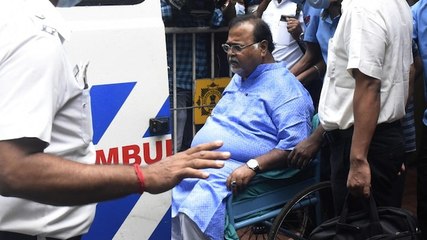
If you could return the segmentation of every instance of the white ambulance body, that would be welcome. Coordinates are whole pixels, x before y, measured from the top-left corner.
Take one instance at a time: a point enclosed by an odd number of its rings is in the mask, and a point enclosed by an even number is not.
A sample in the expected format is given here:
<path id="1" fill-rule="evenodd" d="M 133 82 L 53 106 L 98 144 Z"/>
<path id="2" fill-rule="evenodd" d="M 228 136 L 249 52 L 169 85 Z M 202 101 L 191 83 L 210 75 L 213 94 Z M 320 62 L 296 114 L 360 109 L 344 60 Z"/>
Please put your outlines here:
<path id="1" fill-rule="evenodd" d="M 87 63 L 86 79 L 91 88 L 94 134 L 93 141 L 97 150 L 97 164 L 105 165 L 114 164 L 150 164 L 172 154 L 172 143 L 170 129 L 167 124 L 170 112 L 165 39 L 165 31 L 161 15 L 159 0 L 147 0 L 133 5 L 115 5 L 81 6 L 59 9 L 72 30 L 70 41 L 65 45 L 73 64 L 83 66 Z M 84 239 L 95 240 L 124 239 L 128 240 L 161 239 L 170 239 L 170 211 L 171 193 L 167 192 L 159 195 L 153 195 L 146 193 L 98 204 L 96 216 L 91 229 Z M 150 132 L 150 119 L 155 119 L 154 124 Z"/>

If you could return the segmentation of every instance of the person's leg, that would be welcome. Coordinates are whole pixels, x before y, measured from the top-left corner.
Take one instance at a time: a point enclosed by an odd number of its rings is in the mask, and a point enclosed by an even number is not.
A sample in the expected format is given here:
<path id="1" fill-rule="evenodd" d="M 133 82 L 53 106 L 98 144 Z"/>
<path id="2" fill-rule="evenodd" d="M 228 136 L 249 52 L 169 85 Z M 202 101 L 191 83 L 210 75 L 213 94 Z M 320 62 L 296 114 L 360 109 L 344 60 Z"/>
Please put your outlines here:
<path id="1" fill-rule="evenodd" d="M 320 181 L 330 181 L 331 177 L 330 153 L 330 147 L 326 144 L 322 146 L 318 155 L 320 160 Z M 331 190 L 330 189 L 325 191 L 321 191 L 320 195 L 321 197 L 322 208 L 324 208 L 328 210 L 326 212 L 327 216 L 325 219 L 329 219 L 334 217 L 337 215 L 336 210 L 336 209 Z"/>
<path id="2" fill-rule="evenodd" d="M 338 131 L 333 131 L 335 134 L 327 133 L 329 143 L 330 151 L 330 166 L 331 176 L 330 176 L 332 191 L 333 200 L 335 209 L 334 210 L 336 214 L 340 214 L 348 191 L 346 186 L 349 168 L 349 155 L 351 144 L 351 134 L 346 134 L 349 136 L 342 135 L 343 131 Z"/>
<path id="3" fill-rule="evenodd" d="M 371 179 L 372 191 L 375 199 L 378 206 L 386 206 L 401 207 L 403 192 L 403 175 L 398 173 L 401 171 L 401 167 L 405 159 L 405 150 L 403 133 L 402 128 L 398 123 L 397 125 L 390 128 L 384 128 L 378 127 L 371 142 L 368 157 L 371 170 Z"/>
<path id="4" fill-rule="evenodd" d="M 390 127 L 378 126 L 371 142 L 368 157 L 371 170 L 371 181 L 373 194 L 376 201 L 379 206 L 393 206 L 400 207 L 402 198 L 402 192 L 399 187 L 401 184 L 401 178 L 397 175 L 404 160 L 404 147 L 402 130 L 400 124 L 394 124 Z M 331 155 L 330 161 L 331 163 L 331 179 L 333 196 L 337 213 L 340 214 L 347 192 L 347 180 L 349 169 L 349 160 L 351 145 L 351 139 L 352 131 L 345 130 L 339 131 L 332 131 L 336 134 L 327 133 L 328 138 L 332 139 L 330 143 Z M 361 202 L 357 200 L 352 203 L 351 209 L 356 210 L 362 206 L 356 203 Z"/>
<path id="5" fill-rule="evenodd" d="M 186 214 L 182 213 L 178 213 L 178 215 L 172 219 L 172 240 L 183 240 L 192 239 L 203 240 L 208 239 L 201 231 L 198 227 Z"/>
<path id="6" fill-rule="evenodd" d="M 180 223 L 179 216 L 177 216 L 172 218 L 171 235 L 171 240 L 183 240 L 182 237 L 180 226 Z"/>
<path id="7" fill-rule="evenodd" d="M 194 136 L 193 135 L 193 109 L 189 108 L 188 110 L 187 108 L 187 114 L 186 121 L 183 134 L 181 146 L 182 147 L 178 150 L 180 151 L 184 151 L 191 147 L 191 144 Z M 189 96 L 189 101 L 188 106 L 191 106 L 192 103 L 190 98 Z"/>
<path id="8" fill-rule="evenodd" d="M 201 231 L 203 235 L 211 239 L 219 240 L 223 239 L 224 234 L 226 207 L 226 198 L 232 194 L 227 188 L 225 184 L 227 178 L 236 168 L 241 167 L 243 163 L 230 159 L 224 162 L 224 167 L 220 169 L 209 168 L 204 170 L 209 174 L 209 178 L 205 180 L 190 178 L 185 179 L 178 184 L 172 191 L 172 215 L 175 219 L 180 213 L 184 213 L 197 227 L 184 230 L 179 228 L 188 228 L 184 225 L 178 224 L 173 225 L 174 231 L 179 233 L 174 236 L 184 236 L 186 231 L 190 233 Z M 188 237 L 183 239 L 201 239 Z"/>
<path id="9" fill-rule="evenodd" d="M 176 127 L 177 131 L 177 135 L 174 138 L 177 144 L 177 148 L 176 152 L 186 149 L 182 149 L 183 145 L 184 134 L 187 137 L 190 133 L 192 136 L 192 130 L 188 130 L 188 127 L 186 128 L 187 117 L 189 117 L 187 114 L 187 110 L 186 108 L 192 105 L 192 91 L 190 90 L 186 90 L 178 88 L 177 91 L 177 106 L 178 110 L 175 111 L 177 115 L 177 123 Z"/>
<path id="10" fill-rule="evenodd" d="M 419 223 L 419 226 L 422 232 L 423 239 L 427 239 L 427 180 L 427 126 L 422 123 L 422 141 L 420 145 L 419 153 L 417 163 L 417 215 Z"/>

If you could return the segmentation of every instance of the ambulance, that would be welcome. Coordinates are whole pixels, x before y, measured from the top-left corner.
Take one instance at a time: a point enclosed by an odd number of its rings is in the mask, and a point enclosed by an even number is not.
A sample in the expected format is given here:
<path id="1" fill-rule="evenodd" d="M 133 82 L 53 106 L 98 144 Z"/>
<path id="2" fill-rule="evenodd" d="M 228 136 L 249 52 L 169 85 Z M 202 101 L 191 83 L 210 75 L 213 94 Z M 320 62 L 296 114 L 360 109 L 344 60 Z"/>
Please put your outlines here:
<path id="1" fill-rule="evenodd" d="M 87 0 L 74 7 L 66 8 L 58 8 L 72 30 L 70 41 L 65 43 L 65 47 L 70 57 L 71 63 L 76 66 L 77 74 L 82 74 L 90 88 L 94 131 L 93 142 L 96 147 L 96 164 L 103 165 L 136 163 L 146 165 L 154 163 L 172 154 L 172 147 L 166 49 L 165 40 L 165 30 L 162 19 L 159 0 L 120 1 L 104 0 Z M 98 204 L 95 218 L 89 233 L 84 236 L 84 240 L 102 240 L 117 239 L 136 240 L 153 239 L 157 240 L 170 239 L 171 221 L 170 213 L 171 191 L 161 194 L 153 195 L 146 193 L 142 195 L 133 195 L 123 198 Z"/>

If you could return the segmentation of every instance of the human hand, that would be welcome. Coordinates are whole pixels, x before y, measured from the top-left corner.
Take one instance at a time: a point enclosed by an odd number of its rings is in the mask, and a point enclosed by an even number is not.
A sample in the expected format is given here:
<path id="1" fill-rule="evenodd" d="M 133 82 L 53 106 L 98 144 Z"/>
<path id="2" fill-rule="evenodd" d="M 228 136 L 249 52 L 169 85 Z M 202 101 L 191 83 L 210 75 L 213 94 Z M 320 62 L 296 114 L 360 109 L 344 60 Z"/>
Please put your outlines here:
<path id="1" fill-rule="evenodd" d="M 321 145 L 321 140 L 318 140 L 311 137 L 310 137 L 297 144 L 296 146 L 291 152 L 288 157 L 288 167 L 300 168 L 301 169 L 307 166 L 314 157 L 319 150 Z"/>
<path id="2" fill-rule="evenodd" d="M 369 164 L 367 160 L 350 159 L 350 168 L 347 181 L 347 187 L 349 190 L 349 192 L 355 196 L 362 196 L 367 198 L 370 196 L 371 188 L 371 173 Z"/>
<path id="3" fill-rule="evenodd" d="M 299 20 L 293 17 L 286 17 L 287 25 L 287 29 L 288 31 L 292 36 L 295 40 L 299 41 L 299 38 L 301 34 L 303 31 L 300 24 Z"/>
<path id="4" fill-rule="evenodd" d="M 223 152 L 211 151 L 217 149 L 223 145 L 222 140 L 209 143 L 201 144 L 181 152 L 175 154 L 142 169 L 144 178 L 145 191 L 154 194 L 166 191 L 172 188 L 185 178 L 200 178 L 205 179 L 209 177 L 209 174 L 200 170 L 206 168 L 221 168 L 225 165 L 223 161 L 216 161 L 219 160 L 225 160 L 231 157 L 229 152 Z"/>
<path id="5" fill-rule="evenodd" d="M 226 181 L 226 185 L 228 189 L 229 189 L 234 193 L 232 194 L 236 194 L 246 188 L 246 187 L 250 181 L 256 174 L 254 171 L 244 164 L 243 165 L 235 169 L 228 177 Z"/>

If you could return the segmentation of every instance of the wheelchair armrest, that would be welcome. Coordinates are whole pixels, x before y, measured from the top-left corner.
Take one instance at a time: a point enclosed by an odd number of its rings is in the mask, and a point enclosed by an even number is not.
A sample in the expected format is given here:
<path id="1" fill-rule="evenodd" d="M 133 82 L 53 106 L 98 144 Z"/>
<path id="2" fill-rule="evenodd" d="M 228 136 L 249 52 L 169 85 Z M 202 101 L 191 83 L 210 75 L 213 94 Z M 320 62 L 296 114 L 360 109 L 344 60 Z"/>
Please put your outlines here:
<path id="1" fill-rule="evenodd" d="M 295 178 L 298 179 L 297 176 L 301 176 L 302 175 L 307 177 L 311 175 L 312 173 L 313 177 L 317 177 L 316 175 L 319 171 L 319 165 L 320 163 L 318 158 L 314 158 L 305 168 L 301 169 L 296 169 L 290 168 L 279 170 L 272 170 L 258 174 L 254 177 L 248 185 L 248 187 L 254 186 L 260 183 L 263 183 L 271 181 L 287 181 L 291 180 Z"/>
<path id="2" fill-rule="evenodd" d="M 230 223 L 237 229 L 262 221 L 275 217 L 279 212 L 281 207 L 302 189 L 319 182 L 319 173 L 320 171 L 318 159 L 314 159 L 308 166 L 300 170 L 295 168 L 293 172 L 277 171 L 277 170 L 259 174 L 253 178 L 244 192 L 240 193 L 236 196 L 229 197 L 227 201 L 227 215 L 228 213 Z M 258 191 L 259 186 L 264 186 L 269 186 L 270 189 L 263 191 Z M 241 195 L 246 193 L 250 193 L 248 197 L 243 196 Z"/>

